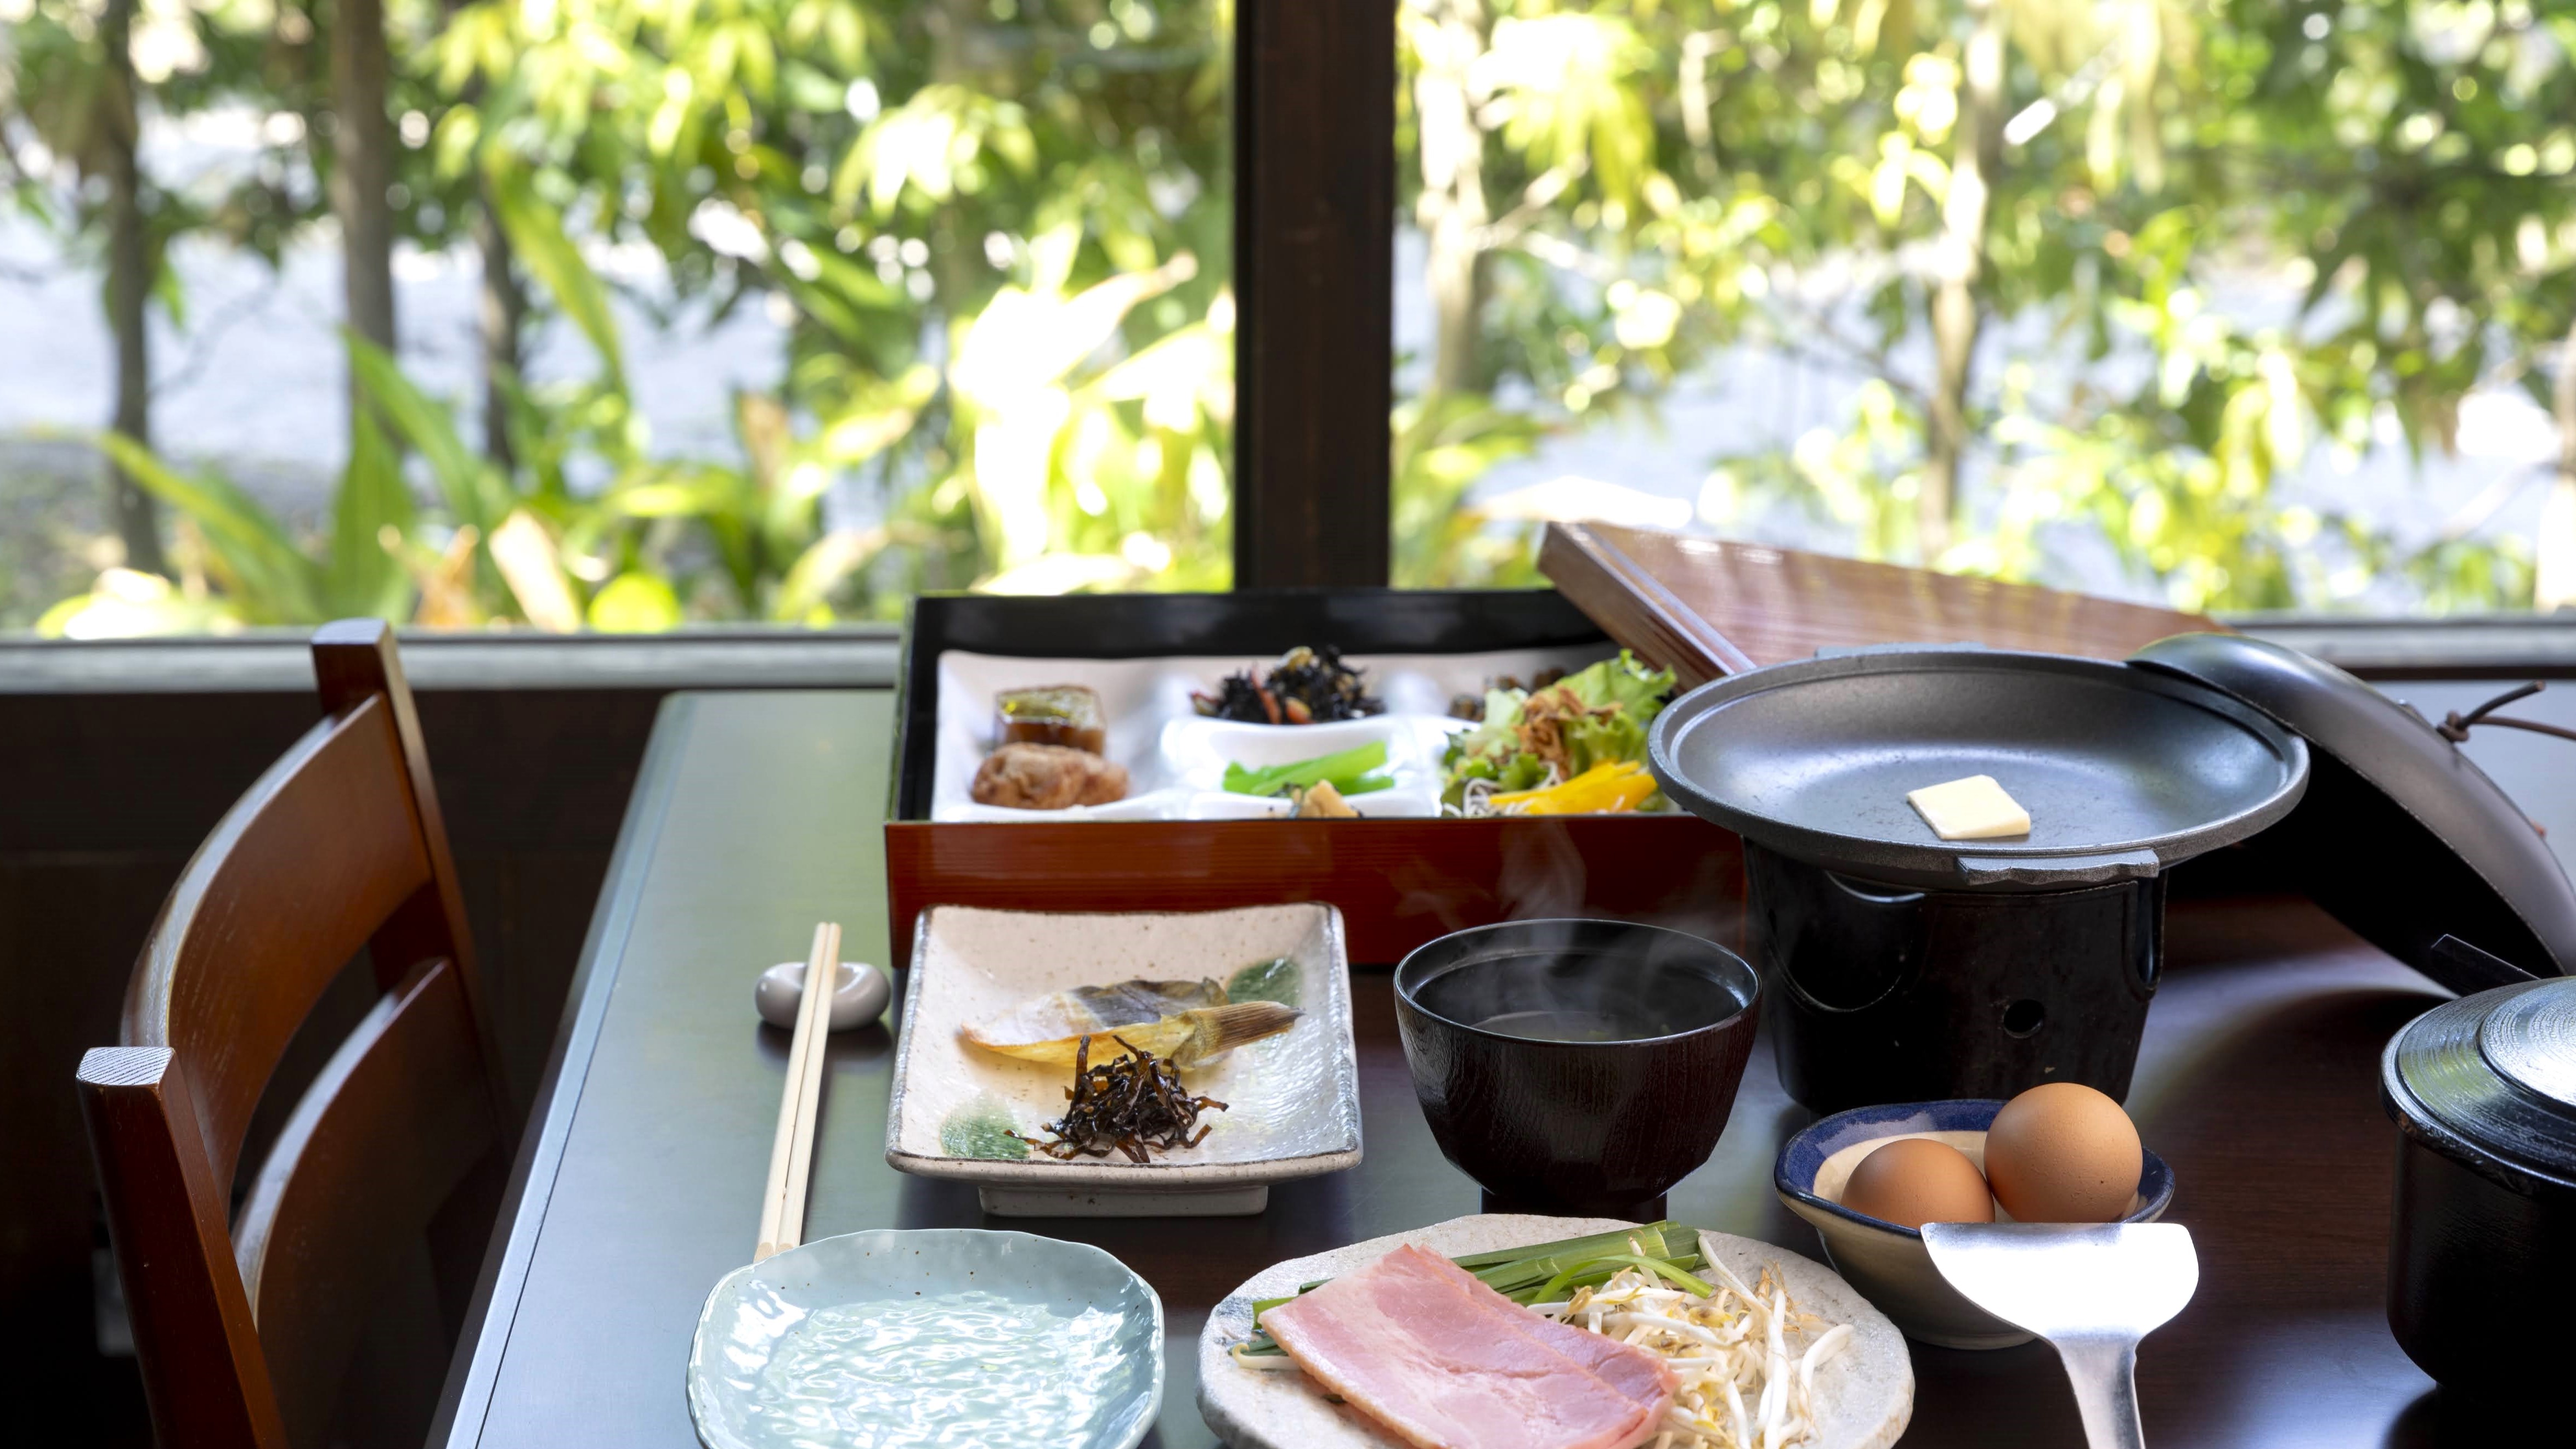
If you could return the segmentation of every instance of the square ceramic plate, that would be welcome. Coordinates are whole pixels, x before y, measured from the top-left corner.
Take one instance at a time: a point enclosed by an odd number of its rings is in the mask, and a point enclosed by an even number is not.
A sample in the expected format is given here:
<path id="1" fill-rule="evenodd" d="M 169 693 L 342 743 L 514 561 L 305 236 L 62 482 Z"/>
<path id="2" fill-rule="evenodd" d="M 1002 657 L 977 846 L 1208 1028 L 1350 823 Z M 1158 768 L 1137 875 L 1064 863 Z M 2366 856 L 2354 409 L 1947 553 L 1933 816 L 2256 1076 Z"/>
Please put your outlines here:
<path id="1" fill-rule="evenodd" d="M 688 1399 L 700 1442 L 712 1449 L 823 1442 L 915 1447 L 968 1442 L 997 1449 L 1134 1449 L 1156 1421 L 1163 1390 L 1163 1311 L 1154 1290 L 1113 1256 L 1096 1248 L 1011 1231 L 878 1229 L 823 1239 L 735 1270 L 718 1283 L 704 1306 L 689 1356 Z M 1042 1351 L 995 1358 L 978 1347 L 1012 1328 L 1036 1330 Z M 920 1322 L 926 1307 L 961 1330 L 943 1341 Z"/>
<path id="2" fill-rule="evenodd" d="M 1269 1183 L 1343 1170 L 1361 1160 L 1360 1116 L 1342 919 L 1330 904 L 1298 904 L 1195 913 L 1052 914 L 938 906 L 923 913 L 906 991 L 889 1114 L 886 1157 L 901 1172 L 977 1183 L 985 1212 L 1005 1216 L 1156 1216 L 1253 1214 L 1265 1209 Z M 1157 1154 L 1145 1165 L 1114 1158 L 1059 1161 L 1031 1153 L 1003 1131 L 1037 1138 L 1062 1109 L 1070 1069 L 1008 1059 L 967 1044 L 958 1029 L 1059 990 L 1138 979 L 1224 982 L 1235 1000 L 1256 989 L 1305 1013 L 1288 1031 L 1244 1046 L 1183 1077 L 1189 1089 L 1229 1105 L 1200 1119 L 1211 1127 L 1200 1145 Z"/>

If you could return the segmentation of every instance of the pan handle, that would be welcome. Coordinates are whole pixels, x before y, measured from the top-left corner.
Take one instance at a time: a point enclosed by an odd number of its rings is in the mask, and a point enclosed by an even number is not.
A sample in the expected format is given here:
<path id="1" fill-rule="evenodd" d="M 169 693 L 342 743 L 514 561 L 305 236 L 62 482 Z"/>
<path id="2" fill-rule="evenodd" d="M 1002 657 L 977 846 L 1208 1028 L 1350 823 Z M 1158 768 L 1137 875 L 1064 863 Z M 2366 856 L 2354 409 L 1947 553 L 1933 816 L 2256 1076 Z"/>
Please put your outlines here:
<path id="1" fill-rule="evenodd" d="M 2058 857 L 1959 857 L 1957 863 L 1961 878 L 1972 888 L 2000 888 L 2010 886 L 2085 886 L 2156 877 L 2162 865 L 2154 851 L 2138 851 Z"/>

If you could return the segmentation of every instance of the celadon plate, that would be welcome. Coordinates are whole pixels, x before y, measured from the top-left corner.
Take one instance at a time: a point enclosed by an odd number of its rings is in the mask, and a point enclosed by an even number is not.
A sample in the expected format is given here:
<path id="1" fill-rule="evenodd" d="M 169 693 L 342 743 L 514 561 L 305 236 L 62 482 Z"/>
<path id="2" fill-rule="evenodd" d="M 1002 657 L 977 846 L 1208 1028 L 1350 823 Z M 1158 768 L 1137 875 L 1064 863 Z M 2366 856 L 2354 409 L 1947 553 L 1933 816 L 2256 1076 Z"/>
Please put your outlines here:
<path id="1" fill-rule="evenodd" d="M 1163 1392 L 1163 1308 L 1151 1287 L 1111 1255 L 1095 1247 L 1009 1231 L 880 1229 L 822 1239 L 733 1271 L 711 1291 L 699 1322 L 688 1365 L 688 1397 L 699 1440 L 710 1449 L 906 1449 L 919 1445 L 975 1444 L 985 1449 L 1134 1449 L 1154 1424 Z M 1013 1345 L 1014 1323 L 1039 1346 Z"/>
<path id="2" fill-rule="evenodd" d="M 1199 1341 L 1199 1408 L 1206 1425 L 1234 1449 L 1405 1449 L 1404 1442 L 1347 1405 L 1331 1400 L 1301 1372 L 1245 1369 L 1231 1358 L 1231 1349 L 1251 1335 L 1255 1301 L 1294 1294 L 1306 1283 L 1350 1273 L 1408 1242 L 1451 1257 L 1613 1231 L 1634 1225 L 1615 1220 L 1478 1214 L 1277 1264 L 1256 1275 L 1221 1301 L 1211 1313 Z M 1763 1242 L 1704 1231 L 1700 1241 L 1749 1284 L 1767 1267 L 1777 1271 L 1797 1309 L 1854 1326 L 1854 1340 L 1817 1372 L 1816 1387 L 1822 1409 L 1816 1437 L 1800 1441 L 1797 1449 L 1882 1449 L 1895 1443 L 1910 1420 L 1914 1385 L 1908 1348 L 1893 1324 L 1826 1266 Z"/>
<path id="3" fill-rule="evenodd" d="M 901 1172 L 977 1183 L 984 1212 L 1006 1216 L 1158 1216 L 1251 1214 L 1264 1210 L 1270 1183 L 1342 1170 L 1361 1160 L 1361 1128 L 1343 926 L 1337 908 L 1310 903 L 1185 913 L 1036 913 L 936 905 L 922 914 L 904 993 L 899 1047 L 888 1110 L 886 1160 Z M 1182 1075 L 1188 1090 L 1229 1104 L 1200 1116 L 1208 1135 L 1196 1145 L 1158 1153 L 1141 1165 L 1118 1155 L 1065 1161 L 1033 1152 L 1006 1132 L 1037 1139 L 1063 1111 L 1071 1070 L 990 1053 L 963 1040 L 959 1028 L 1061 990 L 1137 979 L 1223 982 L 1234 1000 L 1263 994 L 1304 1013 L 1287 1031 L 1245 1045 Z M 1119 1054 L 1117 1045 L 1094 1039 L 1094 1064 Z"/>

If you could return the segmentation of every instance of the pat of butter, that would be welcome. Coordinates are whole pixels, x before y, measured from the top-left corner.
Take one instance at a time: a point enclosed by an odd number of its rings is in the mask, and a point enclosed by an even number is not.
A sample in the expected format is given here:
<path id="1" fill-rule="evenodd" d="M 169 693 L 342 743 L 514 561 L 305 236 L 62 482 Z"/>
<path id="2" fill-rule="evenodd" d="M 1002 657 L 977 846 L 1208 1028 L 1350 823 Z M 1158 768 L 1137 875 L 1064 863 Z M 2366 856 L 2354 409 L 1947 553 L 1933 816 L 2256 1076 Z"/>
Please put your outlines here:
<path id="1" fill-rule="evenodd" d="M 1991 776 L 1982 774 L 1910 791 L 1906 799 L 1943 840 L 1971 840 L 2026 835 L 2031 829 L 2030 815 Z"/>

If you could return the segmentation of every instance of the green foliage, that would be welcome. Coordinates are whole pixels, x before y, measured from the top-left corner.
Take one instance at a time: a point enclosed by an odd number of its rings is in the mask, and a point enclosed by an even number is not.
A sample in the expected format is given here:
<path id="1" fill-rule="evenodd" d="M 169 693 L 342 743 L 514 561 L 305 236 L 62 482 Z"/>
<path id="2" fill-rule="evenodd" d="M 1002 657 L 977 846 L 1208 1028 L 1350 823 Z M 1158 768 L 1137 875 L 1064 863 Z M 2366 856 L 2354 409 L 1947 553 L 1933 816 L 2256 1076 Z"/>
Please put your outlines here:
<path id="1" fill-rule="evenodd" d="M 745 405 L 748 469 L 667 466 L 628 500 L 638 510 L 678 510 L 706 524 L 732 584 L 723 607 L 766 617 L 827 618 L 837 608 L 886 614 L 913 588 L 1223 587 L 1231 432 L 1228 153 L 1224 84 L 1231 11 L 1219 3 L 896 4 L 833 0 L 735 0 L 710 6 L 615 0 L 540 10 L 488 1 L 459 11 L 436 48 L 437 75 L 454 96 L 432 146 L 451 173 L 484 172 L 505 222 L 533 196 L 603 238 L 641 240 L 660 251 L 682 293 L 725 309 L 765 296 L 791 319 L 784 395 Z M 519 247 L 523 261 L 606 356 L 607 313 L 584 298 L 577 253 L 548 225 Z M 813 504 L 837 481 L 872 494 L 884 520 L 863 539 L 820 535 Z"/>
<path id="2" fill-rule="evenodd" d="M 97 443 L 137 483 L 191 521 L 203 540 L 206 571 L 224 592 L 221 611 L 211 614 L 193 601 L 172 597 L 173 618 L 229 621 L 247 625 L 305 623 L 342 616 L 407 617 L 413 585 L 384 542 L 408 533 L 413 521 L 413 503 L 394 454 L 376 428 L 362 418 L 353 432 L 356 445 L 334 497 L 328 536 L 316 546 L 303 545 L 267 510 L 219 474 L 183 474 L 131 439 L 109 433 Z M 91 606 L 113 609 L 132 602 L 113 587 L 51 610 L 39 627 L 44 633 L 83 632 L 79 620 Z"/>
<path id="3" fill-rule="evenodd" d="M 1565 429 L 1642 406 L 1721 349 L 1750 348 L 1866 378 L 1848 419 L 1778 450 L 1717 446 L 1703 512 L 1723 527 L 1789 501 L 1817 510 L 1872 558 L 1923 559 L 1921 508 L 1934 405 L 1952 399 L 1969 421 L 1969 481 L 1939 566 L 2012 578 L 2046 577 L 2066 538 L 2089 533 L 2183 606 L 2233 609 L 2333 605 L 2386 575 L 2409 579 L 2432 608 L 2528 604 L 2533 558 L 2520 543 L 2455 535 L 2404 548 L 2368 520 L 2284 506 L 2279 481 L 2317 461 L 2353 462 L 2390 418 L 2419 455 L 2452 445 L 2461 400 L 2474 386 L 2519 385 L 2546 406 L 2550 355 L 2576 315 L 2576 20 L 2521 0 L 2377 0 L 2327 9 L 2275 0 L 2112 0 L 2080 7 L 2029 0 L 1680 0 L 1646 7 L 1533 0 L 1407 0 L 1405 200 L 1425 222 L 1440 335 L 1475 338 L 1473 360 L 1434 358 L 1424 413 L 1469 428 L 1511 396 L 1523 427 Z M 1985 346 L 1954 370 L 1927 355 L 1941 275 L 1962 265 Z M 2305 288 L 2282 316 L 2232 314 L 2218 300 L 2269 274 Z M 2001 35 L 2004 64 L 1987 95 L 1967 75 L 1981 26 Z M 1954 232 L 1962 161 L 1978 166 L 1983 226 Z M 1462 494 L 1454 474 L 1410 477 L 1426 516 Z M 1463 572 L 1446 553 L 1398 553 L 1412 582 Z M 1474 270 L 1476 288 L 1442 296 L 1442 270 Z M 1445 234 L 1436 222 L 1464 210 L 1480 223 Z M 1475 164 L 1447 175 L 1429 159 L 1464 154 Z M 1451 84 L 1479 105 L 1451 109 Z"/>
<path id="4" fill-rule="evenodd" d="M 1497 407 L 1480 394 L 1437 393 L 1429 397 L 1400 401 L 1393 416 L 1392 505 L 1392 573 L 1397 582 L 1416 587 L 1453 587 L 1476 584 L 1526 586 L 1540 583 L 1526 539 L 1499 532 L 1483 512 L 1466 501 L 1469 489 L 1495 464 L 1529 455 L 1548 431 L 1537 419 L 1519 411 Z"/>
<path id="5" fill-rule="evenodd" d="M 2512 385 L 2543 403 L 2576 294 L 2576 18 L 2532 0 L 2100 0 L 1405 0 L 1398 13 L 1400 202 L 1422 235 L 1434 339 L 1393 419 L 1395 577 L 1408 584 L 1534 583 L 1527 507 L 1500 517 L 1476 490 L 1495 467 L 1606 419 L 1652 422 L 1674 383 L 1724 356 L 1797 360 L 1861 379 L 1848 415 L 1786 445 L 1677 437 L 1709 465 L 1701 516 L 1724 529 L 1774 507 L 1811 509 L 1863 554 L 2011 578 L 2058 578 L 2074 541 L 2195 608 L 2320 607 L 2399 578 L 2433 609 L 2521 605 L 2570 541 L 2494 539 L 2465 524 L 2407 541 L 2353 510 L 2286 505 L 2282 480 L 2354 462 L 2393 426 L 2420 457 L 2452 446 L 2471 390 Z M 915 589 L 1222 588 L 1229 576 L 1233 332 L 1229 0 L 396 0 L 399 225 L 421 247 L 446 248 L 488 214 L 535 295 L 538 324 L 577 331 L 596 362 L 572 378 L 499 378 L 509 448 L 491 458 L 388 357 L 352 340 L 351 368 L 384 435 L 360 428 L 327 529 L 298 538 L 234 487 L 108 443 L 186 523 L 207 586 L 116 583 L 55 621 L 291 622 L 357 607 L 440 623 L 648 629 L 691 620 L 887 617 Z M 263 163 L 206 195 L 148 188 L 154 245 L 200 230 L 272 257 L 324 208 L 329 7 L 304 0 L 209 0 L 152 8 L 151 103 L 166 115 L 239 102 L 262 114 Z M 619 317 L 676 303 L 697 317 L 757 306 L 786 321 L 783 382 L 733 399 L 735 449 L 719 459 L 657 453 L 629 389 Z M 82 165 L 101 115 L 94 15 L 79 0 L 26 0 L 0 55 L 0 125 Z M 17 204 L 89 247 L 94 202 L 10 167 Z M 625 296 L 587 258 L 643 246 L 660 256 L 677 298 Z M 1945 415 L 1968 437 L 1955 502 L 1939 506 Z M 2299 293 L 2269 311 L 2232 301 L 2266 276 Z M 1940 357 L 1941 328 L 1983 343 Z"/>
<path id="6" fill-rule="evenodd" d="M 406 131 L 400 224 L 422 246 L 450 245 L 476 210 L 490 212 L 548 320 L 561 318 L 592 346 L 597 369 L 570 380 L 496 379 L 509 404 L 507 462 L 488 460 L 392 360 L 352 339 L 352 374 L 430 495 L 363 564 L 415 580 L 422 621 L 634 628 L 716 617 L 812 622 L 893 614 L 916 588 L 1224 587 L 1232 421 L 1227 4 L 1084 0 L 918 4 L 851 0 L 572 0 L 540 7 L 488 0 L 458 8 L 398 3 L 389 19 Z M 584 257 L 594 243 L 659 250 L 680 297 L 717 315 L 750 304 L 789 318 L 787 379 L 776 393 L 735 398 L 738 457 L 688 460 L 654 453 L 626 383 L 613 288 Z M 174 85 L 317 116 L 316 14 L 297 9 L 292 66 L 211 46 Z M 312 590 L 235 597 L 237 570 L 214 579 L 213 617 L 263 623 L 321 609 Z M 239 500 L 199 486 L 172 504 L 213 538 Z M 270 550 L 346 562 L 345 527 L 328 539 L 270 538 Z M 172 21 L 208 37 L 230 12 L 199 7 Z M 310 175 L 327 178 L 330 152 L 311 126 Z M 307 188 L 293 214 L 317 215 L 319 190 Z"/>

